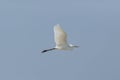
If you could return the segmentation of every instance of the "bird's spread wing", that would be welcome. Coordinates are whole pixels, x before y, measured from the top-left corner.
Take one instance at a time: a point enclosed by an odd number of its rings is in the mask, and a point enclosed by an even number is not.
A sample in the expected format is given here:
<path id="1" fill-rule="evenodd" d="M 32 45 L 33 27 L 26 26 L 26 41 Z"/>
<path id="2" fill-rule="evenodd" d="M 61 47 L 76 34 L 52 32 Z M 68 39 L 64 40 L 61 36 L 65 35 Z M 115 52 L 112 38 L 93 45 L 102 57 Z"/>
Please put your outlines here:
<path id="1" fill-rule="evenodd" d="M 67 35 L 64 31 L 60 26 L 59 24 L 58 24 L 54 26 L 54 37 L 56 45 L 57 46 L 62 46 L 67 44 Z"/>

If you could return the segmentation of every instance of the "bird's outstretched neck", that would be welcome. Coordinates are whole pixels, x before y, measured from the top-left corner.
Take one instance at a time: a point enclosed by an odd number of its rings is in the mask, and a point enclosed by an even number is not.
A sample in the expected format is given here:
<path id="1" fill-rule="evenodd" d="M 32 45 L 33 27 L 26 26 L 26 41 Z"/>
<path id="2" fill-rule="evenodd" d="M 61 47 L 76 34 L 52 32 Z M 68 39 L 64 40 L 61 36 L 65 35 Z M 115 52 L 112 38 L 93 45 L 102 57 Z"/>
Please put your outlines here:
<path id="1" fill-rule="evenodd" d="M 41 53 L 44 53 L 48 51 L 55 50 L 57 48 L 50 48 L 52 49 L 47 49 L 42 51 Z"/>

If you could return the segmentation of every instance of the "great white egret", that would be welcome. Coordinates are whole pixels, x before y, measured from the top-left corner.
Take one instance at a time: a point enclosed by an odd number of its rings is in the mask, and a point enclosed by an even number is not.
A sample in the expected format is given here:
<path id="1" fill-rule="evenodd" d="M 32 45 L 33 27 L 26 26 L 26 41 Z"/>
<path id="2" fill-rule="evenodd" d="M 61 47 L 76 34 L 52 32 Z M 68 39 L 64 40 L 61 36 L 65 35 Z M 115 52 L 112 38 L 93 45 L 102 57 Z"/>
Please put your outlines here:
<path id="1" fill-rule="evenodd" d="M 67 35 L 64 31 L 60 26 L 59 24 L 58 24 L 54 26 L 54 38 L 56 45 L 54 48 L 44 50 L 40 53 L 42 53 L 53 50 L 73 50 L 71 49 L 76 48 L 80 46 L 75 46 L 71 44 L 68 44 L 67 41 Z"/>

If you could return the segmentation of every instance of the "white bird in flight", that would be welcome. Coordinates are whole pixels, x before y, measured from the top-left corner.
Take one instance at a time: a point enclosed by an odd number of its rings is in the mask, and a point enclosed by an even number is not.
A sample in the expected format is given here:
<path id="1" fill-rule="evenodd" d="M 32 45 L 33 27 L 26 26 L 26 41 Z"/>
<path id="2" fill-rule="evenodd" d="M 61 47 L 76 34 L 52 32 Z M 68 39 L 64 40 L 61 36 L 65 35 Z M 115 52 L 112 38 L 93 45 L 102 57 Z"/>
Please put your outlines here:
<path id="1" fill-rule="evenodd" d="M 42 53 L 53 50 L 73 50 L 71 49 L 76 48 L 80 46 L 75 46 L 71 44 L 68 44 L 67 41 L 67 35 L 64 31 L 60 26 L 59 24 L 58 24 L 54 26 L 54 38 L 56 45 L 54 48 L 44 50 L 40 53 Z"/>

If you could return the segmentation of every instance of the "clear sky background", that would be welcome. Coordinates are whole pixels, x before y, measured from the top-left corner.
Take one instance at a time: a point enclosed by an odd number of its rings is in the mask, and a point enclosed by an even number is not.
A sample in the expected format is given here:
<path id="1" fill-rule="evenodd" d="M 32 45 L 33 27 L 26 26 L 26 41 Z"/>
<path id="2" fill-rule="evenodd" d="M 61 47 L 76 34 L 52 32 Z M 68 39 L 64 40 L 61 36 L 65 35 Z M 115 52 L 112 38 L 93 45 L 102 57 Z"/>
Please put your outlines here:
<path id="1" fill-rule="evenodd" d="M 120 80 L 120 0 L 0 0 L 0 80 Z M 53 26 L 59 23 L 62 27 L 67 33 L 68 35 L 69 42 L 80 46 L 81 47 L 72 51 L 53 51 L 43 54 L 40 53 L 42 50 L 54 47 L 55 46 L 53 32 Z"/>

